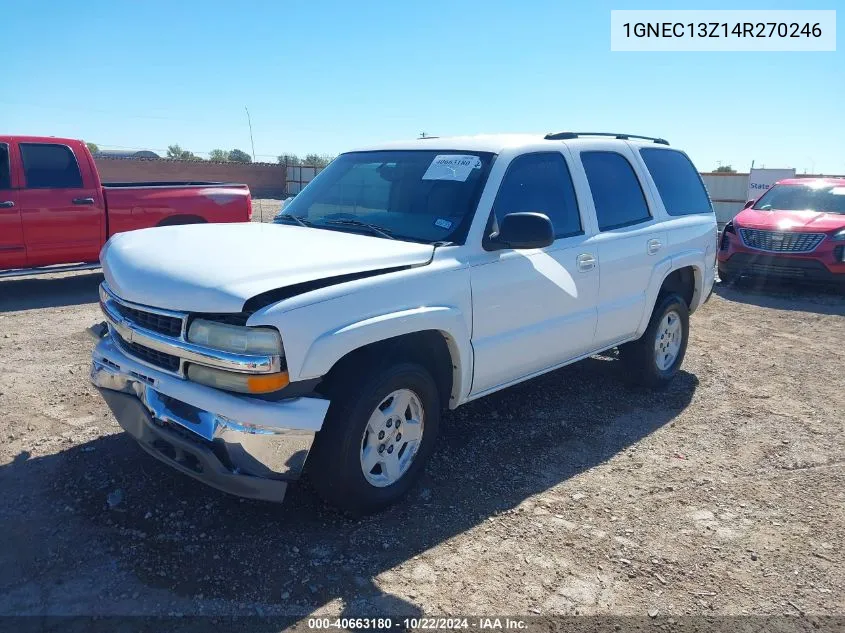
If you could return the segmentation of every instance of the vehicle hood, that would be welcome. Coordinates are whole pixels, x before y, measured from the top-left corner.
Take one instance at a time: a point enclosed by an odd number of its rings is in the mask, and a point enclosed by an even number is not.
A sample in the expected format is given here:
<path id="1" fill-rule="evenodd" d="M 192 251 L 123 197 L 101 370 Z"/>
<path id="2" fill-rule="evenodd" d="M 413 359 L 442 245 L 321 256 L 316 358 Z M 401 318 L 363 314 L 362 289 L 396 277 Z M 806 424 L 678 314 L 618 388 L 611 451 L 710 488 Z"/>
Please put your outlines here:
<path id="1" fill-rule="evenodd" d="M 320 229 L 276 224 L 242 223 L 238 224 L 203 224 L 153 228 L 117 234 L 108 241 L 101 254 L 104 275 L 113 292 L 123 299 L 148 306 L 191 312 L 240 312 L 247 300 L 261 293 L 326 278 L 404 266 L 426 265 L 432 259 L 434 246 Z"/>
<path id="2" fill-rule="evenodd" d="M 734 223 L 741 227 L 781 231 L 824 232 L 845 228 L 845 215 L 813 211 L 780 211 L 776 210 L 764 211 L 747 209 L 740 212 L 735 218 Z"/>

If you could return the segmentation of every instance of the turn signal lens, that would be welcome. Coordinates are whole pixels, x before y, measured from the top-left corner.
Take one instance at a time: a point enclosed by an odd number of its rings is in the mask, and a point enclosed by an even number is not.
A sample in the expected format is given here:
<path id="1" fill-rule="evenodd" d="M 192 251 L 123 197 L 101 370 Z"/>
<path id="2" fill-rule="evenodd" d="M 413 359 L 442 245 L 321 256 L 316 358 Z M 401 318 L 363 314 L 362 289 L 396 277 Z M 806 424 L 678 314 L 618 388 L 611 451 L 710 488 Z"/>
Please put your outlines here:
<path id="1" fill-rule="evenodd" d="M 289 383 L 289 376 L 287 372 L 281 372 L 270 374 L 250 374 L 221 370 L 200 365 L 190 364 L 187 371 L 188 379 L 198 383 L 222 390 L 251 394 L 260 394 L 273 392 L 285 388 Z"/>
<path id="2" fill-rule="evenodd" d="M 250 375 L 247 380 L 249 393 L 267 393 L 280 390 L 289 384 L 289 376 L 287 372 L 280 372 L 280 373 L 260 375 Z"/>

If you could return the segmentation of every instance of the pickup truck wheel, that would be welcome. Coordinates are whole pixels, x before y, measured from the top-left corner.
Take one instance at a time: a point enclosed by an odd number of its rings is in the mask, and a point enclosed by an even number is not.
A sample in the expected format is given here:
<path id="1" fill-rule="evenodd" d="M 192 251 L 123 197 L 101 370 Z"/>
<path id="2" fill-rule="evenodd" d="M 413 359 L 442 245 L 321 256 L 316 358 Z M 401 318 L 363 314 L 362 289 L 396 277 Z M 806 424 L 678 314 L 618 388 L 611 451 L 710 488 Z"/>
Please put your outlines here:
<path id="1" fill-rule="evenodd" d="M 648 326 L 641 338 L 620 347 L 620 356 L 628 367 L 628 374 L 639 384 L 652 387 L 666 386 L 677 373 L 683 361 L 688 342 L 689 332 L 689 311 L 686 302 L 676 292 L 659 296 Z"/>
<path id="2" fill-rule="evenodd" d="M 322 429 L 318 434 L 309 459 L 309 476 L 319 494 L 332 505 L 357 514 L 373 512 L 385 508 L 405 495 L 421 472 L 433 449 L 439 425 L 440 411 L 438 390 L 434 380 L 426 369 L 414 363 L 401 363 L 387 367 L 363 381 L 348 380 L 342 392 L 332 396 L 332 402 Z"/>

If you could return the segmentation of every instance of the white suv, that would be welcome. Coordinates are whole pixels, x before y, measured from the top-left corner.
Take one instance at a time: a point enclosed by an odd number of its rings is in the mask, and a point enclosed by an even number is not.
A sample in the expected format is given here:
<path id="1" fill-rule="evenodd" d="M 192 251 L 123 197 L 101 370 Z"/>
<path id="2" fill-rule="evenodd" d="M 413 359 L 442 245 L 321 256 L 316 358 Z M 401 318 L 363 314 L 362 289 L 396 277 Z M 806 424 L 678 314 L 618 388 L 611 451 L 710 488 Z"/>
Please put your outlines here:
<path id="1" fill-rule="evenodd" d="M 617 345 L 631 375 L 649 386 L 667 383 L 680 368 L 688 341 L 689 315 L 708 298 L 714 279 L 716 220 L 703 183 L 688 157 L 660 139 L 612 134 L 566 134 L 429 138 L 349 152 L 338 157 L 269 224 L 175 226 L 118 234 L 103 248 L 101 302 L 107 322 L 93 329 L 100 339 L 93 353 L 92 377 L 120 423 L 149 453 L 209 485 L 246 497 L 281 501 L 288 483 L 306 470 L 318 491 L 333 504 L 359 513 L 379 509 L 403 495 L 421 472 L 434 447 L 443 411 Z"/>

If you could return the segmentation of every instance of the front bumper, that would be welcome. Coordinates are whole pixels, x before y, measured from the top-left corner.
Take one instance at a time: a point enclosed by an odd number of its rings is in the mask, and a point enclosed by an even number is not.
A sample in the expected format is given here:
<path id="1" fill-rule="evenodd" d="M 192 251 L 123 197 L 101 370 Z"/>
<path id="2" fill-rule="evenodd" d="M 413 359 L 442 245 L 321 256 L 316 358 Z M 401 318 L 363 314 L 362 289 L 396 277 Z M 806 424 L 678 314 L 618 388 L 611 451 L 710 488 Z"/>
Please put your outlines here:
<path id="1" fill-rule="evenodd" d="M 774 255 L 736 252 L 726 259 L 718 261 L 718 268 L 720 272 L 734 277 L 745 276 L 800 280 L 819 283 L 845 282 L 845 274 L 838 274 L 831 271 L 823 262 L 818 259 L 799 257 L 786 257 Z"/>
<path id="2" fill-rule="evenodd" d="M 320 429 L 329 405 L 329 401 L 317 398 L 301 397 L 273 402 L 230 394 L 157 371 L 124 355 L 108 335 L 96 344 L 92 357 L 91 380 L 100 391 L 121 427 L 139 442 L 148 453 L 178 470 L 215 488 L 238 496 L 274 501 L 283 500 L 288 482 L 300 476 L 316 432 Z"/>

